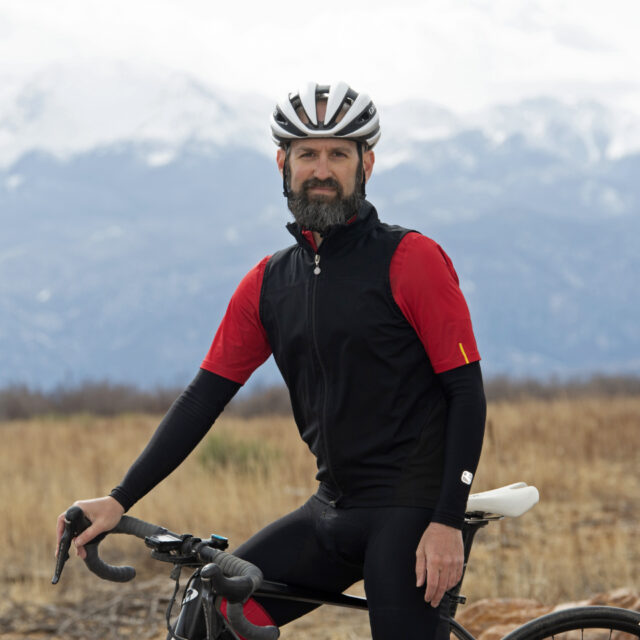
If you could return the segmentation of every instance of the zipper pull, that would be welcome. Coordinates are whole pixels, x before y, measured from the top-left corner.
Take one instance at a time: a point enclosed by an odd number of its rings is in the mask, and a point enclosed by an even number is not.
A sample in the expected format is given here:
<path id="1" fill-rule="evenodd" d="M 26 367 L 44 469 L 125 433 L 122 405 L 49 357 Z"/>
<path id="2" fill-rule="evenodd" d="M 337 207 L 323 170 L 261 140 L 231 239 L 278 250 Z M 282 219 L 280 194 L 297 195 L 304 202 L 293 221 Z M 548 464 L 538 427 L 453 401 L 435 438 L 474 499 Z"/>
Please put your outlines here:
<path id="1" fill-rule="evenodd" d="M 319 264 L 320 260 L 320 256 L 317 254 L 315 254 L 315 267 L 313 273 L 318 276 L 321 272 L 321 270 Z"/>

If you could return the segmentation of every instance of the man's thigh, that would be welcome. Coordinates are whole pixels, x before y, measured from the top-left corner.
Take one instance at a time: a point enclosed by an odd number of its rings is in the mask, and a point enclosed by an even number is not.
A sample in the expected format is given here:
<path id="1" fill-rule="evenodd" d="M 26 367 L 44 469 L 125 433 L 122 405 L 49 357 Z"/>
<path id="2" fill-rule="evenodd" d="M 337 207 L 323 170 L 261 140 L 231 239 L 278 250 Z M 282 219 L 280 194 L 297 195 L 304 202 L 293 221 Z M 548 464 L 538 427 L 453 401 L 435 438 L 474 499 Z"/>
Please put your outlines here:
<path id="1" fill-rule="evenodd" d="M 439 614 L 440 608 L 435 609 L 424 601 L 424 587 L 417 589 L 415 571 L 416 549 L 419 541 L 433 514 L 429 509 L 395 507 L 382 510 L 372 530 L 366 552 L 364 570 L 365 588 L 368 601 L 373 640 L 429 640 L 441 637 L 443 631 Z"/>
<path id="2" fill-rule="evenodd" d="M 234 553 L 258 566 L 266 579 L 304 587 L 336 592 L 341 592 L 362 577 L 362 569 L 345 563 L 329 554 L 318 533 L 319 521 L 326 506 L 313 496 L 307 503 L 295 511 L 267 526 L 239 547 Z M 278 626 L 282 625 L 314 609 L 317 605 L 261 597 L 256 599 L 266 610 Z"/>

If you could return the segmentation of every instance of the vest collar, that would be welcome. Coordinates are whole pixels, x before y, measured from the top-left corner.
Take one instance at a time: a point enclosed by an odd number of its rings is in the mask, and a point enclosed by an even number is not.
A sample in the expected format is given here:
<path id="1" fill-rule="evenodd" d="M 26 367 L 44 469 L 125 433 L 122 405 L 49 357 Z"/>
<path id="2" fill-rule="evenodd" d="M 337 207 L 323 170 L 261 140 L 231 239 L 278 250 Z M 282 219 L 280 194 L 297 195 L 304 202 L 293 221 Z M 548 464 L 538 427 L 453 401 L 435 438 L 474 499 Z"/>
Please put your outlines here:
<path id="1" fill-rule="evenodd" d="M 379 222 L 377 212 L 374 206 L 365 199 L 361 205 L 354 219 L 345 226 L 340 225 L 329 228 L 327 232 L 323 235 L 323 241 L 319 249 L 321 252 L 328 242 L 330 246 L 341 245 L 350 239 L 358 236 Z M 297 222 L 291 222 L 286 225 L 287 230 L 295 237 L 298 243 L 302 248 L 313 251 L 313 248 L 303 233 Z"/>

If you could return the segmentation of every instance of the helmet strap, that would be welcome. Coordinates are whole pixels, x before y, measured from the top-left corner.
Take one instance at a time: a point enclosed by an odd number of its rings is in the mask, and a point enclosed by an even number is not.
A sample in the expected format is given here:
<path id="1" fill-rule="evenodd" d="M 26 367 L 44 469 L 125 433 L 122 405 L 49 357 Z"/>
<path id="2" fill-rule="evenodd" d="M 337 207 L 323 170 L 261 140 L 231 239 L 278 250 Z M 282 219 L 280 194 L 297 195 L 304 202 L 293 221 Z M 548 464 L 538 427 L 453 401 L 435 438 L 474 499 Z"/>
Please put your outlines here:
<path id="1" fill-rule="evenodd" d="M 360 187 L 361 195 L 363 199 L 366 198 L 366 180 L 363 161 L 363 155 L 364 143 L 360 142 L 357 142 L 358 155 L 359 159 L 359 167 L 358 171 L 362 176 L 362 181 Z"/>
<path id="2" fill-rule="evenodd" d="M 289 191 L 287 182 L 288 180 L 288 163 L 291 145 L 289 143 L 285 149 L 285 160 L 283 166 L 282 179 L 283 177 L 283 194 L 285 198 L 289 198 Z"/>

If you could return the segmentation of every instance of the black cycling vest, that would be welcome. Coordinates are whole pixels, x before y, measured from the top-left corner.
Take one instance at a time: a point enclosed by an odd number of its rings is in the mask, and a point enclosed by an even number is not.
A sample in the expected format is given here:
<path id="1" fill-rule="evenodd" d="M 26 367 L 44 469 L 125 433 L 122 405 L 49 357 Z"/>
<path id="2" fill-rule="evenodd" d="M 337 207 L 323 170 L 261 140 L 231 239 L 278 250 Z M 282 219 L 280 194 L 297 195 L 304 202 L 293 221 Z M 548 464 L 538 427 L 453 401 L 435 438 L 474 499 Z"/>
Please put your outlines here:
<path id="1" fill-rule="evenodd" d="M 295 419 L 302 437 L 317 458 L 318 474 L 324 494 L 346 506 L 381 506 L 398 505 L 435 507 L 442 477 L 446 405 L 442 391 L 420 339 L 393 299 L 389 277 L 390 262 L 397 246 L 408 230 L 380 223 L 374 206 L 364 201 L 355 221 L 347 226 L 330 229 L 316 253 L 294 222 L 287 226 L 299 243 L 274 254 L 266 265 L 260 297 L 260 316 L 277 364 L 288 387 Z"/>

